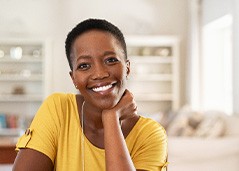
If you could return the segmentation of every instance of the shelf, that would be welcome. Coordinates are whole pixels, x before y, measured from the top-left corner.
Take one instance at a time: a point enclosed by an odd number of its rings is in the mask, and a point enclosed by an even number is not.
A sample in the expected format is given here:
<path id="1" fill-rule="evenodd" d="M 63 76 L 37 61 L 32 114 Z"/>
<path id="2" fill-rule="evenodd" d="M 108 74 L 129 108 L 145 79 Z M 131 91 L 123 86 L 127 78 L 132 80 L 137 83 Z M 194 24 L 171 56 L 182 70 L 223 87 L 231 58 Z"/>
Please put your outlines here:
<path id="1" fill-rule="evenodd" d="M 27 95 L 25 94 L 21 95 L 17 95 L 7 94 L 5 95 L 0 95 L 0 102 L 41 102 L 43 97 L 41 96 L 43 95 Z"/>
<path id="2" fill-rule="evenodd" d="M 172 101 L 173 99 L 173 95 L 171 94 L 143 94 L 143 93 L 141 94 L 137 93 L 139 94 L 135 94 L 136 101 Z"/>
<path id="3" fill-rule="evenodd" d="M 51 90 L 52 81 L 51 78 L 51 74 L 52 61 L 51 56 L 52 44 L 51 40 L 48 40 L 40 38 L 33 37 L 31 38 L 24 38 L 4 39 L 0 39 L 0 108 L 0 113 L 7 116 L 16 116 L 16 125 L 22 128 L 26 128 L 33 117 L 39 108 L 46 95 L 50 93 L 46 92 Z M 9 137 L 15 140 L 16 137 L 19 137 L 19 132 L 22 130 L 16 129 L 9 129 L 0 129 L 0 144 L 2 143 L 4 138 L 5 144 L 9 144 L 12 140 L 10 139 L 8 140 Z M 17 127 L 14 125 L 5 125 L 12 127 Z"/>
<path id="4" fill-rule="evenodd" d="M 147 74 L 149 75 L 143 74 L 139 74 L 141 75 L 135 74 L 131 74 L 129 78 L 129 81 L 144 81 L 142 82 L 147 81 L 173 81 L 173 77 L 172 74 Z"/>
<path id="5" fill-rule="evenodd" d="M 131 66 L 131 72 L 129 76 L 128 83 L 128 88 L 134 95 L 137 103 L 140 104 L 139 112 L 147 113 L 149 114 L 157 112 L 167 112 L 171 110 L 175 110 L 179 108 L 179 92 L 180 88 L 179 83 L 179 39 L 175 36 L 146 35 L 127 35 L 126 39 L 128 54 L 128 58 L 130 62 Z"/>
<path id="6" fill-rule="evenodd" d="M 41 74 L 33 74 L 29 76 L 25 76 L 20 74 L 0 74 L 0 81 L 42 81 L 43 77 L 43 75 Z"/>
<path id="7" fill-rule="evenodd" d="M 149 64 L 154 63 L 173 63 L 173 58 L 171 57 L 167 57 L 151 56 L 130 56 L 129 59 L 131 62 L 136 63 L 145 63 Z"/>
<path id="8" fill-rule="evenodd" d="M 19 128 L 0 128 L 0 137 L 9 136 L 16 136 L 17 137 L 21 135 L 23 131 L 23 130 Z"/>
<path id="9" fill-rule="evenodd" d="M 17 60 L 18 59 L 13 59 L 9 56 L 4 56 L 6 57 L 0 58 L 0 62 L 3 63 L 39 63 L 43 62 L 42 58 L 41 57 L 37 58 L 35 58 L 31 56 L 25 56 L 21 59 Z"/>

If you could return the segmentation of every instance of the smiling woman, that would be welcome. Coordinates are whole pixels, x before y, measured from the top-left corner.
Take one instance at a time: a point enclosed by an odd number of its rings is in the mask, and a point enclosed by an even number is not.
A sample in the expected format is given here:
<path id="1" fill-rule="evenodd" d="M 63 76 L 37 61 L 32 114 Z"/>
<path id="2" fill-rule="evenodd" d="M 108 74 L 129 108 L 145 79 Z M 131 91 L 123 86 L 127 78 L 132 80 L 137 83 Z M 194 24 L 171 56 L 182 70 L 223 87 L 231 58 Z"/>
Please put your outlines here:
<path id="1" fill-rule="evenodd" d="M 133 95 L 126 88 L 127 77 L 130 72 L 130 63 L 127 59 L 127 55 L 126 46 L 123 34 L 117 27 L 105 20 L 95 19 L 88 19 L 78 24 L 68 35 L 65 43 L 66 51 L 66 55 L 71 69 L 70 75 L 75 86 L 81 94 L 56 93 L 48 97 L 43 103 L 36 115 L 30 127 L 17 143 L 18 154 L 14 164 L 13 171 L 53 171 L 51 170 L 64 171 L 68 170 L 75 171 L 93 170 L 122 171 L 140 170 L 161 171 L 166 170 L 167 162 L 167 137 L 164 128 L 158 123 L 148 118 L 137 115 L 137 107 Z"/>

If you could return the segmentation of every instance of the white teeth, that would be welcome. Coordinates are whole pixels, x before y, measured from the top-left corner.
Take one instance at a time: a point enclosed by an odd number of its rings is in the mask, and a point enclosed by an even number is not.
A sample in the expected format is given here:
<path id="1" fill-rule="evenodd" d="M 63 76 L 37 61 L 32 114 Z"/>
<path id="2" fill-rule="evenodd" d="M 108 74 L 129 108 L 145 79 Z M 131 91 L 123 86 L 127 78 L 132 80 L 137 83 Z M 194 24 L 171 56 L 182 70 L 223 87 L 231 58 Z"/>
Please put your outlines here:
<path id="1" fill-rule="evenodd" d="M 98 92 L 107 90 L 111 88 L 112 87 L 111 83 L 110 85 L 103 86 L 101 87 L 93 88 L 93 91 Z"/>

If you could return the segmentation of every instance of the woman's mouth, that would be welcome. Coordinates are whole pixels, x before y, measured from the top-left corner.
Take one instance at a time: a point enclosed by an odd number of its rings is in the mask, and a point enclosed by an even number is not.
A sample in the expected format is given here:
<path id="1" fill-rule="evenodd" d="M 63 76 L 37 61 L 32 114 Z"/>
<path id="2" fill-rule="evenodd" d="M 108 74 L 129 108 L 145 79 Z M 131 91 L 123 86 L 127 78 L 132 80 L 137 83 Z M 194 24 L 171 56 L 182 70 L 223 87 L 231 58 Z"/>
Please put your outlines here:
<path id="1" fill-rule="evenodd" d="M 105 91 L 113 87 L 113 85 L 111 84 L 103 86 L 101 86 L 92 88 L 92 89 L 94 92 L 98 92 Z"/>

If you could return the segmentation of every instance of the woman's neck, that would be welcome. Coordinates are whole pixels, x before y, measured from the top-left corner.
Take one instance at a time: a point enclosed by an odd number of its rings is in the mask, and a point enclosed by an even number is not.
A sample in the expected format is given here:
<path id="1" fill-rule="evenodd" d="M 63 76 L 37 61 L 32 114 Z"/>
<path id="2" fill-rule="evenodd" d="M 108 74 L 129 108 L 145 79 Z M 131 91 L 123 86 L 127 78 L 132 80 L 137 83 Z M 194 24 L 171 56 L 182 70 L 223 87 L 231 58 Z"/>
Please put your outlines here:
<path id="1" fill-rule="evenodd" d="M 94 130 L 98 130 L 103 129 L 102 116 L 102 109 L 97 108 L 93 105 L 89 103 L 85 102 L 84 106 L 81 106 L 84 108 L 80 111 L 82 111 L 80 115 L 83 115 L 84 121 L 85 126 L 86 126 L 91 129 Z"/>

